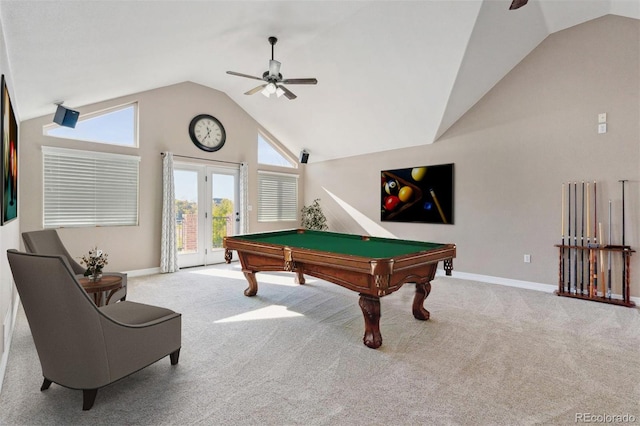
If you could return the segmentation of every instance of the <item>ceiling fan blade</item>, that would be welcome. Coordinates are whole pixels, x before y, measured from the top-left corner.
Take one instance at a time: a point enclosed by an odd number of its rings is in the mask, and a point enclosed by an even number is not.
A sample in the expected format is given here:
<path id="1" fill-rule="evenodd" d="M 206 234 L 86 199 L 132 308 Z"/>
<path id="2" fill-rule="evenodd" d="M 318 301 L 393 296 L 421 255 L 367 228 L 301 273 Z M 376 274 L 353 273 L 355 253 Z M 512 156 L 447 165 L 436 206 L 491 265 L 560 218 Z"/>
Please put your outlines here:
<path id="1" fill-rule="evenodd" d="M 514 10 L 519 8 L 527 4 L 528 0 L 513 0 L 510 6 L 509 10 Z"/>
<path id="2" fill-rule="evenodd" d="M 263 80 L 263 78 L 259 77 L 257 77 L 245 74 L 232 71 L 227 71 L 226 73 L 228 74 L 237 76 L 242 77 L 258 80 Z"/>
<path id="3" fill-rule="evenodd" d="M 263 85 L 258 86 L 244 93 L 246 95 L 251 95 L 256 93 L 260 91 L 265 87 L 267 86 L 267 84 L 263 84 Z"/>
<path id="4" fill-rule="evenodd" d="M 317 79 L 313 78 L 300 78 L 296 79 L 288 79 L 282 80 L 282 83 L 287 84 L 317 84 Z"/>
<path id="5" fill-rule="evenodd" d="M 277 77 L 279 75 L 281 64 L 279 61 L 273 59 L 269 61 L 269 75 Z"/>
<path id="6" fill-rule="evenodd" d="M 297 96 L 292 92 L 282 85 L 277 86 L 282 89 L 284 91 L 284 95 L 290 100 L 293 100 L 297 98 Z"/>

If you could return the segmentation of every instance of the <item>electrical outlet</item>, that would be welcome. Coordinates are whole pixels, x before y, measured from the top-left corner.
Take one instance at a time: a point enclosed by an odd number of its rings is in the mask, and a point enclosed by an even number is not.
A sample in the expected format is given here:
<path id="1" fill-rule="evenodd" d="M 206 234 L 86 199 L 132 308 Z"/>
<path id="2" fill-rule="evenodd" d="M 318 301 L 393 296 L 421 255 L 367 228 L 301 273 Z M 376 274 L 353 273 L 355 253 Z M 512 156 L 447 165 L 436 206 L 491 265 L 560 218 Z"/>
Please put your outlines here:
<path id="1" fill-rule="evenodd" d="M 529 254 L 525 254 L 524 257 L 524 263 L 531 263 L 531 256 Z"/>
<path id="2" fill-rule="evenodd" d="M 599 134 L 603 134 L 607 132 L 607 124 L 605 123 L 603 123 L 598 125 L 598 132 Z"/>
<path id="3" fill-rule="evenodd" d="M 606 123 L 607 119 L 607 113 L 602 113 L 598 114 L 598 123 Z"/>

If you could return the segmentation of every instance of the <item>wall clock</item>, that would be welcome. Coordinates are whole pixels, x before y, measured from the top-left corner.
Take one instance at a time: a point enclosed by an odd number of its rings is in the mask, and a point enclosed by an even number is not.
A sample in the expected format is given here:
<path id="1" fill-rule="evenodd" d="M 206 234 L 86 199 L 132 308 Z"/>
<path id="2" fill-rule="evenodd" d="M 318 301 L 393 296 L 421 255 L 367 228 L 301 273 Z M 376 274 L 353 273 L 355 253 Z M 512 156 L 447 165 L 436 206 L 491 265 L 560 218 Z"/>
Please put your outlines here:
<path id="1" fill-rule="evenodd" d="M 224 146 L 226 139 L 226 132 L 221 122 L 214 117 L 208 114 L 201 114 L 194 117 L 191 121 L 189 127 L 189 134 L 192 141 L 199 149 L 210 152 L 214 152 L 220 149 Z"/>

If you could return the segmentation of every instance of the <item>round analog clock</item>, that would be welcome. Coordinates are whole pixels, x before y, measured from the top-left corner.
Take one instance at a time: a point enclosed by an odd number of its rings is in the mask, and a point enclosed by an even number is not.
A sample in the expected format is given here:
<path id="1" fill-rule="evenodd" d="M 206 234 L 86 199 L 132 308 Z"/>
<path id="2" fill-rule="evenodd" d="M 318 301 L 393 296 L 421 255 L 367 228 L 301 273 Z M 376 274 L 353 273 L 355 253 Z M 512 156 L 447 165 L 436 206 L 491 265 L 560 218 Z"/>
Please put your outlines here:
<path id="1" fill-rule="evenodd" d="M 222 124 L 213 116 L 206 114 L 201 114 L 194 117 L 191 121 L 189 127 L 189 134 L 192 141 L 196 146 L 202 150 L 210 152 L 214 152 L 222 148 L 226 140 L 226 133 Z"/>

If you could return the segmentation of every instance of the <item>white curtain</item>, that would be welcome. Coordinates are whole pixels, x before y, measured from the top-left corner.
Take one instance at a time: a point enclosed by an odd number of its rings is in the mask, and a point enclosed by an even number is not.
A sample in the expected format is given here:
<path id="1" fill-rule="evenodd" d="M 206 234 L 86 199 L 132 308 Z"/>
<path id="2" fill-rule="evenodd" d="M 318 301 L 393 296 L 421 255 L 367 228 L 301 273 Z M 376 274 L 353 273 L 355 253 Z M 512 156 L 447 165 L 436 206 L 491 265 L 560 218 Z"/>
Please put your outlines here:
<path id="1" fill-rule="evenodd" d="M 175 192 L 174 177 L 173 154 L 167 151 L 163 156 L 163 184 L 162 217 L 161 248 L 161 256 L 160 271 L 163 273 L 175 272 L 179 270 L 176 240 L 175 209 Z"/>
<path id="2" fill-rule="evenodd" d="M 249 233 L 248 199 L 248 164 L 244 161 L 240 166 L 240 181 L 239 185 L 240 199 L 240 227 L 239 231 L 240 235 Z"/>

